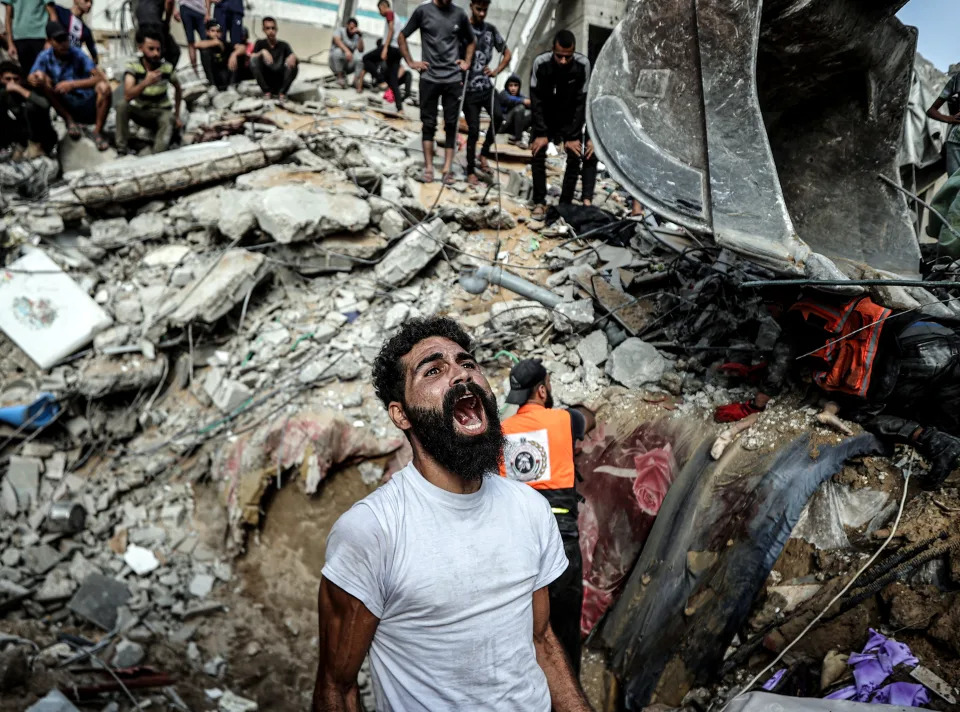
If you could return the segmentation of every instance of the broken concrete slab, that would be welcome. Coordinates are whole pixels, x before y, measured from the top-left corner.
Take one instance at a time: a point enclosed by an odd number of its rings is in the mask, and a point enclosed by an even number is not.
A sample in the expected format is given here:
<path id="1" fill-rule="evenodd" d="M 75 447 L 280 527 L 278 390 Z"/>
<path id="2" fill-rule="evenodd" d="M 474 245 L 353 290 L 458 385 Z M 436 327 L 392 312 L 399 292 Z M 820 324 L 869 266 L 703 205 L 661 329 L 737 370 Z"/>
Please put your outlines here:
<path id="1" fill-rule="evenodd" d="M 209 574 L 196 574 L 191 580 L 188 588 L 190 595 L 199 598 L 204 598 L 211 593 L 215 581 L 215 577 Z"/>
<path id="2" fill-rule="evenodd" d="M 123 560 L 131 570 L 139 576 L 144 576 L 159 568 L 160 562 L 152 551 L 143 547 L 133 544 L 129 544 L 124 554 Z"/>
<path id="3" fill-rule="evenodd" d="M 48 200 L 62 213 L 73 214 L 78 206 L 91 206 L 142 199 L 150 196 L 163 195 L 225 179 L 277 161 L 303 147 L 302 139 L 294 132 L 276 131 L 255 142 L 243 136 L 232 136 L 224 140 L 193 144 L 165 152 L 144 157 L 127 157 L 75 175 L 68 184 L 51 190 Z"/>
<path id="4" fill-rule="evenodd" d="M 92 245 L 104 249 L 113 249 L 124 245 L 132 241 L 132 234 L 127 219 L 122 217 L 94 221 L 90 226 L 90 237 Z"/>
<path id="5" fill-rule="evenodd" d="M 144 648 L 140 644 L 123 638 L 117 645 L 112 660 L 113 667 L 122 669 L 135 667 L 141 664 L 146 655 Z"/>
<path id="6" fill-rule="evenodd" d="M 264 255 L 237 248 L 224 252 L 211 271 L 201 276 L 181 292 L 184 296 L 177 295 L 172 302 L 178 305 L 169 318 L 175 324 L 182 325 L 198 319 L 206 323 L 213 323 L 222 317 L 243 299 L 269 272 L 269 266 Z"/>
<path id="7" fill-rule="evenodd" d="M 598 329 L 589 334 L 581 340 L 576 349 L 581 359 L 584 363 L 588 363 L 594 366 L 598 366 L 602 364 L 607 360 L 609 349 L 609 345 L 607 337 L 603 331 Z"/>
<path id="8" fill-rule="evenodd" d="M 348 194 L 335 194 L 298 185 L 272 187 L 259 194 L 256 199 L 256 214 L 260 228 L 282 243 L 300 242 L 340 232 L 356 232 L 366 227 L 370 222 L 370 206 L 365 200 Z"/>
<path id="9" fill-rule="evenodd" d="M 26 709 L 26 712 L 80 712 L 63 693 L 55 689 L 50 692 L 43 698 Z"/>
<path id="10" fill-rule="evenodd" d="M 111 148 L 101 151 L 97 147 L 94 141 L 85 135 L 77 139 L 66 137 L 59 142 L 57 155 L 65 178 L 72 172 L 89 170 L 118 159 L 118 155 L 115 149 Z"/>
<path id="11" fill-rule="evenodd" d="M 82 584 L 68 604 L 68 609 L 82 618 L 104 630 L 109 631 L 113 629 L 117 622 L 118 609 L 130 599 L 131 593 L 125 584 L 114 578 L 97 573 L 92 573 L 84 579 Z"/>
<path id="12" fill-rule="evenodd" d="M 666 361 L 656 348 L 636 337 L 629 337 L 614 349 L 607 362 L 606 372 L 611 378 L 627 388 L 634 389 L 646 384 L 659 382 L 666 368 Z"/>
<path id="13" fill-rule="evenodd" d="M 399 211 L 393 208 L 388 208 L 380 217 L 378 223 L 378 227 L 385 236 L 392 239 L 398 237 L 403 231 L 406 225 L 406 221 L 402 216 Z"/>
<path id="14" fill-rule="evenodd" d="M 490 313 L 493 325 L 498 329 L 509 331 L 520 329 L 526 332 L 536 334 L 546 328 L 551 322 L 551 311 L 539 302 L 531 300 L 515 300 L 507 302 L 499 301 L 491 305 Z"/>
<path id="15" fill-rule="evenodd" d="M 254 208 L 254 201 L 250 200 L 249 194 L 236 190 L 225 189 L 221 194 L 219 203 L 220 207 L 219 218 L 217 226 L 221 233 L 234 240 L 240 239 L 257 227 L 257 220 Z"/>
<path id="16" fill-rule="evenodd" d="M 227 689 L 220 698 L 218 704 L 218 708 L 219 712 L 258 712 L 259 708 L 257 702 L 238 696 Z"/>
<path id="17" fill-rule="evenodd" d="M 37 503 L 39 492 L 40 475 L 43 469 L 43 464 L 41 460 L 32 457 L 10 456 L 7 473 L 3 481 L 4 486 L 9 486 L 12 490 L 17 506 L 17 511 L 22 512 L 28 512 Z M 15 516 L 17 512 L 12 512 Z"/>
<path id="18" fill-rule="evenodd" d="M 172 267 L 181 263 L 192 251 L 189 246 L 177 244 L 169 244 L 151 251 L 145 255 L 141 262 L 144 266 L 151 267 Z"/>
<path id="19" fill-rule="evenodd" d="M 162 216 L 157 213 L 140 213 L 129 221 L 129 231 L 136 240 L 140 241 L 157 240 L 164 236 L 166 229 L 166 224 Z"/>
<path id="20" fill-rule="evenodd" d="M 434 218 L 430 222 L 420 225 L 400 240 L 375 267 L 376 278 L 381 282 L 394 287 L 404 285 L 429 263 L 440 251 L 447 240 L 448 232 L 446 225 L 440 218 Z"/>
<path id="21" fill-rule="evenodd" d="M 568 302 L 561 302 L 554 307 L 553 321 L 555 329 L 561 333 L 573 333 L 592 325 L 595 319 L 593 300 L 585 299 Z"/>
<path id="22" fill-rule="evenodd" d="M 105 356 L 86 361 L 75 389 L 79 394 L 89 398 L 100 398 L 110 394 L 131 391 L 156 385 L 166 372 L 165 356 L 151 361 L 138 354 L 130 354 L 119 356 Z"/>
<path id="23" fill-rule="evenodd" d="M 111 324 L 111 319 L 61 268 L 40 249 L 30 249 L 25 256 L 15 261 L 5 279 L 0 280 L 0 329 L 42 369 L 47 369 L 90 342 L 97 333 Z"/>

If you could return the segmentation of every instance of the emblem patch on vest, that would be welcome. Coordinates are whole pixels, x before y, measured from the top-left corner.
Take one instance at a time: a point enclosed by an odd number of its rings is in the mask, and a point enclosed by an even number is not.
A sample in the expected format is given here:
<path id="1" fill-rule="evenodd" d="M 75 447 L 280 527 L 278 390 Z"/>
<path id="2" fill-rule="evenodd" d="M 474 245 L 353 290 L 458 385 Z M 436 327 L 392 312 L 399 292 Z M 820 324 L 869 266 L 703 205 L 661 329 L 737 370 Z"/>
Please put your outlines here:
<path id="1" fill-rule="evenodd" d="M 532 432 L 506 435 L 506 444 L 504 450 L 505 469 L 508 478 L 525 483 L 539 482 L 549 480 L 551 476 L 549 457 L 549 443 L 546 429 Z"/>

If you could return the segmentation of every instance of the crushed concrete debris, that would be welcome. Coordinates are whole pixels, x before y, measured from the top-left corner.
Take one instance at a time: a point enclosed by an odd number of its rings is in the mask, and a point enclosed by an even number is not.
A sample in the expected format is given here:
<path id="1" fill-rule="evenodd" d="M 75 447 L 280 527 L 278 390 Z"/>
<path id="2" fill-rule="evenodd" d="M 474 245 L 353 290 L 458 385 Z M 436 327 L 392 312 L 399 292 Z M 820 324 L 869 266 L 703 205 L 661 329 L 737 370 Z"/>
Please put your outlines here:
<path id="1" fill-rule="evenodd" d="M 250 82 L 223 93 L 186 85 L 189 109 L 184 147 L 156 156 L 84 159 L 89 145 L 67 141 L 71 172 L 42 199 L 13 205 L 2 219 L 7 275 L 0 271 L 0 295 L 22 279 L 70 284 L 53 340 L 44 326 L 52 317 L 45 293 L 0 313 L 0 406 L 32 403 L 38 392 L 52 392 L 63 412 L 56 426 L 17 433 L 0 423 L 0 533 L 0 616 L 38 641 L 49 677 L 33 674 L 32 700 L 77 681 L 58 665 L 77 653 L 55 637 L 63 631 L 106 642 L 98 656 L 115 667 L 162 666 L 179 680 L 163 694 L 135 690 L 145 708 L 251 710 L 274 708 L 278 693 L 305 705 L 288 681 L 313 675 L 317 557 L 333 517 L 410 460 L 409 446 L 390 421 L 369 386 L 370 367 L 384 337 L 412 317 L 446 313 L 468 328 L 502 404 L 510 357 L 543 359 L 558 405 L 586 404 L 613 430 L 663 418 L 713 438 L 723 430 L 709 421 L 715 406 L 750 399 L 751 389 L 716 372 L 722 361 L 757 363 L 763 339 L 752 332 L 766 315 L 760 299 L 735 289 L 731 275 L 769 278 L 769 273 L 649 218 L 613 245 L 602 232 L 580 240 L 563 220 L 543 229 L 528 222 L 529 170 L 502 150 L 504 191 L 419 184 L 419 128 L 401 119 L 372 115 L 364 99 L 349 108 L 309 81 L 301 88 L 320 105 L 268 102 Z M 888 525 L 896 472 L 885 459 L 850 466 L 810 504 L 788 547 L 807 567 L 786 555 L 755 605 L 754 624 L 774 625 L 803 612 L 830 592 L 830 577 L 858 561 L 862 549 Z M 947 556 L 880 593 L 885 622 L 936 644 L 924 662 L 949 685 L 959 682 L 943 652 L 956 649 L 956 562 Z M 841 437 L 817 420 L 818 409 L 801 407 L 790 396 L 769 406 L 722 457 L 772 455 L 793 435 L 810 431 L 832 443 Z M 936 522 L 905 534 L 912 543 L 955 528 L 952 494 L 907 515 L 908 523 Z M 517 294 L 493 282 L 470 294 L 458 286 L 459 273 L 483 266 L 522 278 Z M 940 298 L 924 289 L 877 288 L 870 293 L 908 309 Z M 616 218 L 628 213 L 628 199 L 602 174 L 603 204 Z M 708 568 L 714 552 L 694 552 L 690 571 Z M 548 158 L 551 184 L 558 181 L 563 159 Z"/>

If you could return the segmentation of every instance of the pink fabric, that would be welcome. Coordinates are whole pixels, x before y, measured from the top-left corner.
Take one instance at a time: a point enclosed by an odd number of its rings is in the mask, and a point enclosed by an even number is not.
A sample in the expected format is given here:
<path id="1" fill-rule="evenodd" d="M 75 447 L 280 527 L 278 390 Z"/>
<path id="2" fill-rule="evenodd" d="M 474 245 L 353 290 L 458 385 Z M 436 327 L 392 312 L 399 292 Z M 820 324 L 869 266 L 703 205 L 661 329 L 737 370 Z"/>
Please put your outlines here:
<path id="1" fill-rule="evenodd" d="M 577 468 L 584 481 L 578 488 L 585 499 L 579 514 L 580 544 L 583 561 L 584 600 L 581 619 L 581 633 L 587 635 L 617 598 L 641 551 L 665 496 L 676 474 L 676 463 L 670 441 L 651 424 L 644 424 L 624 438 L 618 439 L 600 426 L 588 436 L 577 459 Z"/>

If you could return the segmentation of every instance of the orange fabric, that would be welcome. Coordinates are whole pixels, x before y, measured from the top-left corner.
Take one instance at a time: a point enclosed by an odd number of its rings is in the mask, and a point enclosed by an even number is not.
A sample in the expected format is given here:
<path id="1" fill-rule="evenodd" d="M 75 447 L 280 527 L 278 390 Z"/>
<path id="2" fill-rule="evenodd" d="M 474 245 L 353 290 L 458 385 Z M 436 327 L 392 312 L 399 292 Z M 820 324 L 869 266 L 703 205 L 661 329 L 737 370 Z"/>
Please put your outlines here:
<path id="1" fill-rule="evenodd" d="M 880 337 L 886 318 L 891 314 L 890 310 L 876 304 L 867 298 L 853 300 L 838 307 L 833 307 L 811 300 L 801 301 L 791 307 L 791 311 L 798 311 L 806 321 L 813 315 L 825 321 L 824 328 L 829 334 L 823 347 L 811 355 L 823 360 L 828 364 L 828 368 L 813 373 L 813 379 L 824 390 L 841 392 L 865 398 L 868 391 Z"/>
<path id="2" fill-rule="evenodd" d="M 536 489 L 545 490 L 575 488 L 575 476 L 573 442 L 570 413 L 562 409 L 548 409 L 536 404 L 528 403 L 521 407 L 516 414 L 502 422 L 502 429 L 507 438 L 507 445 L 504 450 L 505 463 L 501 465 L 501 476 L 507 477 L 507 466 L 511 464 L 511 478 L 526 482 Z M 545 436 L 547 445 L 547 458 L 543 456 L 541 443 Z"/>

